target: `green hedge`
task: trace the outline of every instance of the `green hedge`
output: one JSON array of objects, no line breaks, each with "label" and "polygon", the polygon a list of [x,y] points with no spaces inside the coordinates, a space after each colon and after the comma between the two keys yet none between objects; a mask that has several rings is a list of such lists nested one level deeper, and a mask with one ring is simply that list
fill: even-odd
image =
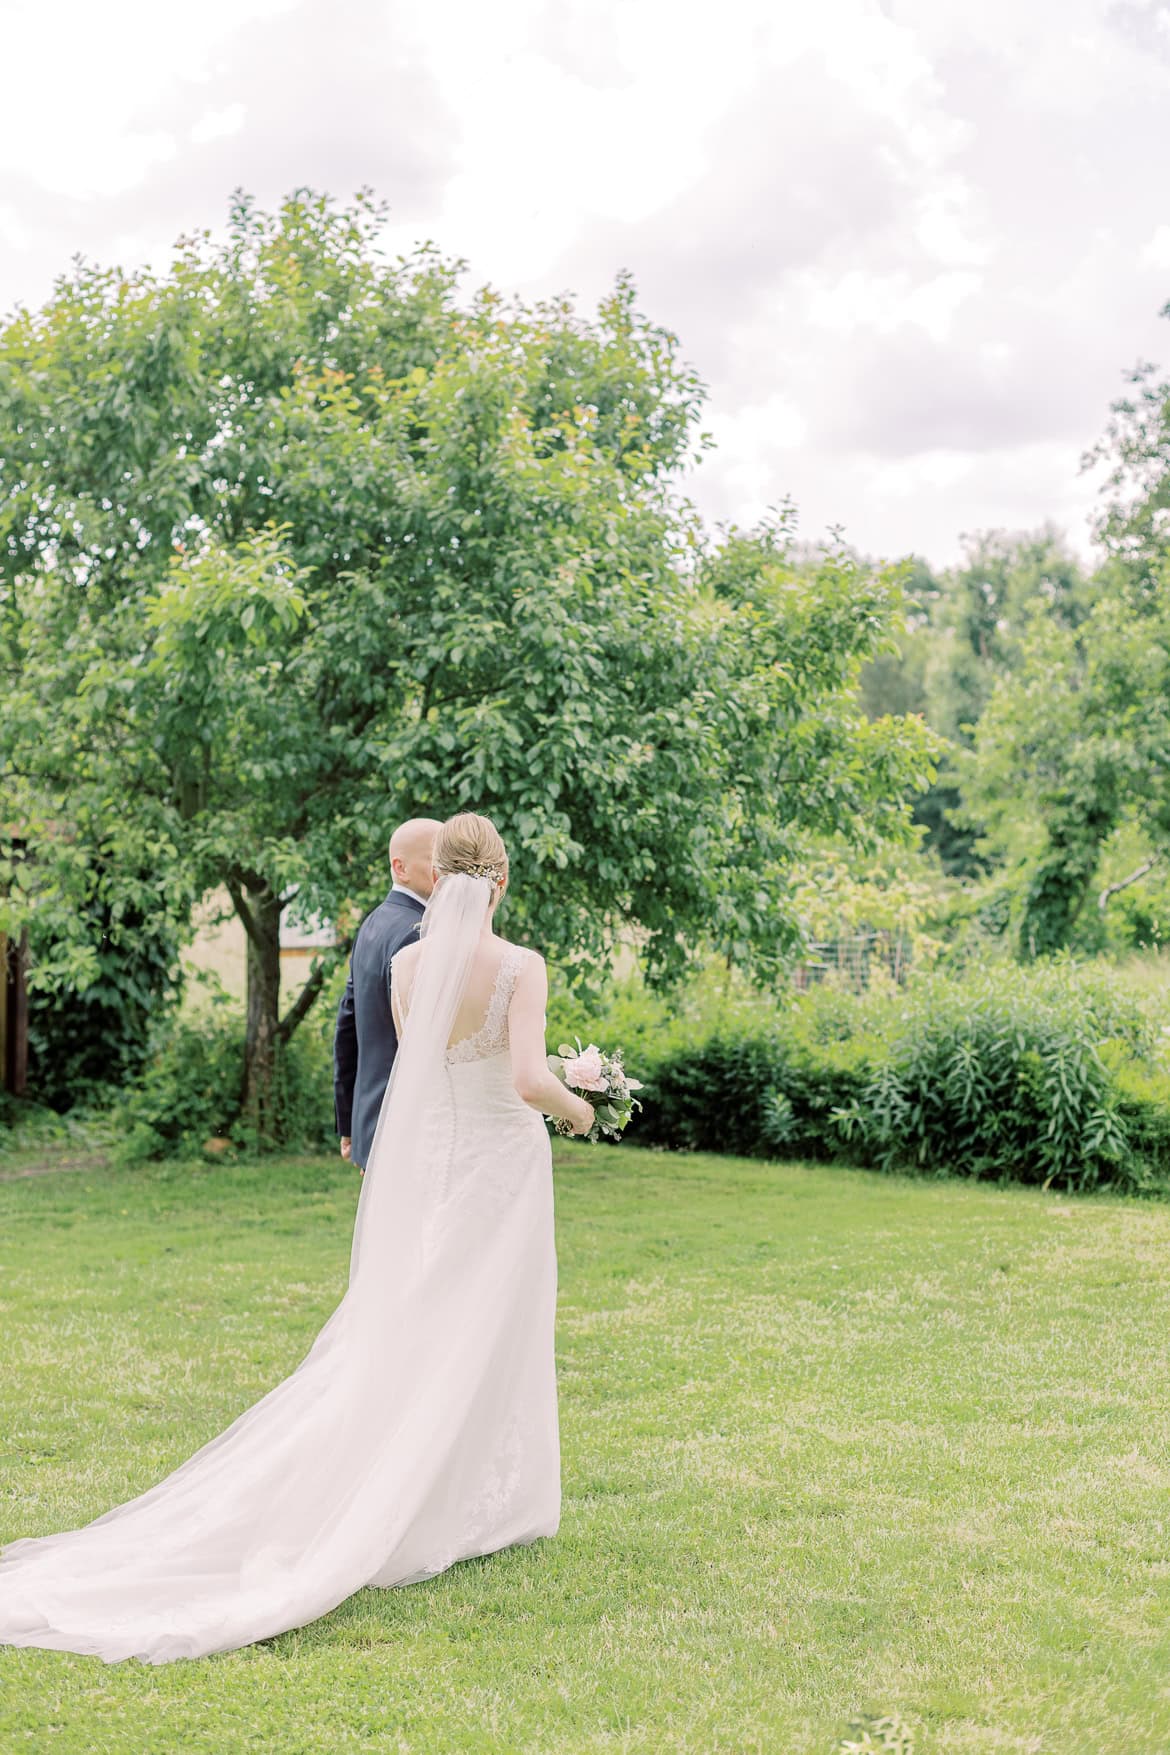
[{"label": "green hedge", "polygon": [[1150,1186],[1170,1183],[1170,1068],[1135,1061],[1123,1046],[1106,1043],[1102,1054],[1110,1068],[1116,1094],[1118,1114],[1131,1152],[1130,1179],[1139,1185]]},{"label": "green hedge", "polygon": [[644,1109],[629,1132],[631,1139],[668,1148],[727,1152],[747,1156],[792,1156],[821,1159],[842,1155],[840,1135],[832,1118],[836,1110],[858,1099],[872,1071],[875,1045],[867,1039],[815,1045],[799,1033],[778,1024],[763,1033],[741,1034],[717,1033],[706,1042],[647,1069]]},{"label": "green hedge", "polygon": [[944,979],[925,984],[908,1002],[887,1053],[856,1098],[834,1117],[838,1130],[864,1161],[885,1169],[907,1164],[974,1176],[1083,1189],[1126,1177],[1135,1154],[1121,1114],[1117,1088],[1100,1051],[1106,1037],[1127,1041],[1132,1054],[1148,1049],[1145,1023],[1136,1005],[1125,1006],[1119,995],[1068,972],[1028,974],[1002,969],[958,983]]},{"label": "green hedge", "polygon": [[[1156,1016],[1161,996],[1143,995],[1106,968],[1068,963],[1024,970],[1005,962],[974,976],[921,975],[908,990],[862,996],[821,987],[803,995],[760,996],[720,965],[711,965],[672,998],[651,994],[636,977],[613,984],[602,1007],[591,1010],[560,991],[549,996],[549,1037],[624,1048],[628,1070],[645,1081],[644,1106],[628,1133],[634,1144],[762,1157],[830,1160],[1084,1189],[1111,1184],[1133,1188],[1170,1186],[1170,1039]],[[202,1016],[185,1016],[171,1026],[118,1114],[123,1156],[133,1159],[191,1153],[215,1136],[251,1146],[238,1120],[242,1022],[224,1001]],[[334,1002],[321,1001],[290,1045],[282,1071],[286,1145],[333,1148],[331,1054]]]},{"label": "green hedge", "polygon": [[[821,990],[790,1001],[768,1018],[742,1016],[679,1044],[667,1030],[659,1056],[641,1032],[641,1063],[627,1054],[628,1065],[646,1080],[645,1107],[628,1136],[640,1144],[768,1157],[839,1158],[883,1169],[906,1168],[1076,1189],[1107,1185],[1152,1186],[1170,1178],[1170,1072],[1159,1058],[1159,1034],[1140,998],[1109,973],[1065,963],[1026,971],[1005,964],[976,977],[923,976],[905,995],[862,998]],[[595,1028],[605,1047],[620,1045],[607,1016]]]}]

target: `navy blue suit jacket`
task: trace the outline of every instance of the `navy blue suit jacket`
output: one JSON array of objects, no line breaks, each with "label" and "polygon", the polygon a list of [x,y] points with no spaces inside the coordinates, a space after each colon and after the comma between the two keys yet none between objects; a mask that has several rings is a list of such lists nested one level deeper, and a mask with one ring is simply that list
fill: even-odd
[{"label": "navy blue suit jacket", "polygon": [[338,1134],[352,1138],[352,1162],[366,1168],[384,1095],[398,1047],[390,1000],[390,959],[402,947],[417,940],[423,907],[414,897],[394,889],[364,920],[355,939],[347,982],[338,1010],[334,1044],[335,1121]]}]

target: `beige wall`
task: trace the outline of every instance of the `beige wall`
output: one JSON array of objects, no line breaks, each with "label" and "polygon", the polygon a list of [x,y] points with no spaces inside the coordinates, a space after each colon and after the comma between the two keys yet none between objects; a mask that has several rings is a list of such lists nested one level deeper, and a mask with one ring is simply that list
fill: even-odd
[{"label": "beige wall", "polygon": [[[226,991],[242,1003],[246,993],[246,940],[242,923],[234,913],[215,924],[211,924],[217,914],[231,906],[226,890],[210,895],[197,912],[198,928],[194,942],[182,956],[183,966],[192,971],[209,970],[217,976]],[[281,990],[284,1001],[296,997],[308,976],[317,945],[303,943],[301,934],[289,933],[292,942],[281,946]]]},{"label": "beige wall", "polygon": [[[208,923],[225,907],[230,908],[230,899],[225,890],[208,897],[200,911],[205,923],[199,927],[195,941],[183,957],[184,966],[193,970],[212,970],[229,994],[243,1002],[246,994],[246,945],[244,929],[234,912],[214,926]],[[282,999],[295,998],[306,980],[318,945],[301,943],[301,935],[289,932],[290,943],[281,943],[281,977]],[[613,973],[618,979],[633,972],[638,962],[637,940],[641,936],[634,931],[614,952]]]}]

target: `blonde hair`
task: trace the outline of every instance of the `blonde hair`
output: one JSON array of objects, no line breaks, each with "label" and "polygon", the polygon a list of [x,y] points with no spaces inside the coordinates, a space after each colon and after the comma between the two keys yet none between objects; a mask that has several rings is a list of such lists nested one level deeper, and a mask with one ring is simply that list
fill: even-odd
[{"label": "blonde hair", "polygon": [[508,874],[509,862],[504,842],[494,824],[486,817],[473,812],[462,812],[448,819],[441,825],[434,844],[433,863],[438,872],[450,874],[460,873],[488,877],[496,887],[501,887]]}]

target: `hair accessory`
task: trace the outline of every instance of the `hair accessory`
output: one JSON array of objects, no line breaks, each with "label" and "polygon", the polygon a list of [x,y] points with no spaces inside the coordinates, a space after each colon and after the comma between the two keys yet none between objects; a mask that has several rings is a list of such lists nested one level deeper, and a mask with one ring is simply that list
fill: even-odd
[{"label": "hair accessory", "polygon": [[501,885],[507,874],[501,865],[493,865],[490,860],[473,860],[465,865],[441,865],[437,868],[448,877],[487,877],[490,884]]},{"label": "hair accessory", "polygon": [[463,868],[469,875],[488,878],[495,885],[501,885],[504,881],[504,872],[497,864],[486,862],[474,862]]}]

